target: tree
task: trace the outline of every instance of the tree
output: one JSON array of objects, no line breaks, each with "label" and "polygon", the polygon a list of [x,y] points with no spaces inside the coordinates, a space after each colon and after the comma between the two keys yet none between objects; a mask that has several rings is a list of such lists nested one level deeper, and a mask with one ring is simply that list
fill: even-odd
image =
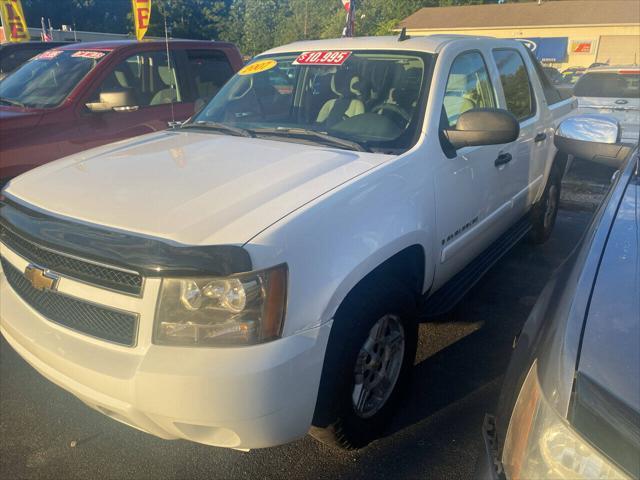
[{"label": "tree", "polygon": [[[344,10],[339,1],[334,2],[307,0],[288,0],[281,10],[278,25],[278,31],[276,37],[277,43],[284,44],[299,40],[314,39],[339,35],[341,28],[340,22],[335,22],[336,17],[339,12],[342,23],[344,19]],[[327,35],[330,30],[331,34]]]},{"label": "tree", "polygon": [[[170,35],[176,38],[215,39],[230,41],[238,45],[243,53],[253,55],[277,45],[305,39],[327,38],[340,36],[345,23],[345,12],[340,0],[153,0],[148,36],[164,36],[164,19],[166,14]],[[133,33],[131,0],[22,0],[29,26],[39,26],[41,17],[50,18],[55,27],[65,24],[73,24],[77,30],[83,30],[118,33]],[[400,21],[423,7],[494,3],[498,0],[357,0],[356,31],[357,35],[380,35],[392,33]],[[510,2],[532,0],[506,0]]]},{"label": "tree", "polygon": [[101,31],[117,33],[126,33],[132,28],[126,21],[127,15],[131,8],[131,3],[120,0],[58,0],[54,1],[48,0],[23,0],[23,6],[28,25],[32,27],[40,26],[40,20],[43,16],[46,22],[49,18],[55,28],[59,28],[61,24],[74,25],[77,30]]},{"label": "tree", "polygon": [[281,12],[279,11],[283,6],[281,1],[277,0],[245,0],[243,24],[243,38],[242,45],[246,54],[253,55],[273,47],[276,43],[276,33]]},{"label": "tree", "polygon": [[[172,37],[179,38],[208,39],[218,39],[224,26],[232,0],[221,0],[217,1],[207,0],[153,0],[151,16],[148,34],[154,36],[164,36],[164,20],[166,15],[169,30]],[[127,16],[131,22],[131,12]]]}]

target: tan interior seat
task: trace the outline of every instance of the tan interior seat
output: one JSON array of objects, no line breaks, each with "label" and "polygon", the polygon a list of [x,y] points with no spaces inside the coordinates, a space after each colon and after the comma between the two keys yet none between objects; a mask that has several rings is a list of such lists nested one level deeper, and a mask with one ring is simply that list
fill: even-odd
[{"label": "tan interior seat", "polygon": [[151,99],[150,105],[156,105],[172,103],[178,101],[175,88],[171,88],[171,86],[174,82],[173,73],[170,67],[166,66],[158,66],[158,72],[159,78],[166,87],[163,89],[158,91]]},{"label": "tan interior seat", "polygon": [[331,89],[338,97],[329,100],[323,105],[317,117],[317,122],[330,125],[351,117],[365,113],[365,106],[362,100],[358,99],[359,92],[359,78],[344,69],[338,69],[331,79]]}]

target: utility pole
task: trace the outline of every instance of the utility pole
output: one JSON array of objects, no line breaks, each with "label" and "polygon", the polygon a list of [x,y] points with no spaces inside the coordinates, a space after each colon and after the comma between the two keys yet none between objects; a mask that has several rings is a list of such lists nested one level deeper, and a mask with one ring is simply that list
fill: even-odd
[{"label": "utility pole", "polygon": [[305,6],[304,25],[304,39],[307,39],[308,33],[308,0],[305,0]]}]

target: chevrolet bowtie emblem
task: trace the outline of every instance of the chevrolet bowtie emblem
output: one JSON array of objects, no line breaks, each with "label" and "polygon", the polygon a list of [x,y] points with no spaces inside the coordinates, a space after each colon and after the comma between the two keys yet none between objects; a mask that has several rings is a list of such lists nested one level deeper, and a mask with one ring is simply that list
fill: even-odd
[{"label": "chevrolet bowtie emblem", "polygon": [[51,290],[56,290],[59,277],[51,272],[30,263],[25,269],[24,275],[34,288],[40,291]]}]

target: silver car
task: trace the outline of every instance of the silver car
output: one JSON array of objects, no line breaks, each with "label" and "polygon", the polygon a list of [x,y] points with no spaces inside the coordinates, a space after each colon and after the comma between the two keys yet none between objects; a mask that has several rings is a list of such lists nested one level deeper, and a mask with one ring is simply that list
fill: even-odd
[{"label": "silver car", "polygon": [[622,139],[631,142],[638,142],[640,135],[640,66],[636,65],[629,66],[604,66],[588,69],[584,75],[580,77],[573,90],[573,94],[578,100],[578,108],[576,112],[590,114],[599,113],[613,116],[619,121],[622,127]]},{"label": "silver car", "polygon": [[476,479],[624,479],[640,477],[640,165],[637,145],[620,143],[620,126],[614,118],[597,115],[581,115],[566,119],[556,132],[555,145],[565,153],[619,167],[610,190],[581,241],[544,289],[517,340],[505,378],[495,416],[486,415],[483,431],[485,449],[477,465]]}]

